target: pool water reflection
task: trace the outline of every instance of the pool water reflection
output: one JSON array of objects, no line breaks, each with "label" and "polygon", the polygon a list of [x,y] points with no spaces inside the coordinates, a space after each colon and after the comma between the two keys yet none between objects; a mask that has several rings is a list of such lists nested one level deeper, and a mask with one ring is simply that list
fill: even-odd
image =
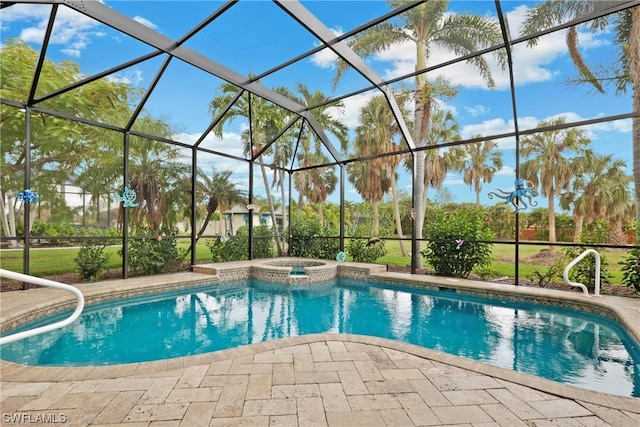
[{"label": "pool water reflection", "polygon": [[553,380],[603,392],[627,396],[640,396],[640,358],[637,344],[617,324],[603,317],[555,307],[476,298],[449,292],[427,291],[395,287],[373,287],[364,282],[338,280],[335,286],[295,290],[254,281],[249,285],[238,283],[224,289],[214,286],[185,294],[167,294],[89,306],[78,321],[66,328],[2,347],[2,359],[30,365],[100,365],[148,361],[203,353],[290,336],[327,332],[369,335],[399,340]]}]

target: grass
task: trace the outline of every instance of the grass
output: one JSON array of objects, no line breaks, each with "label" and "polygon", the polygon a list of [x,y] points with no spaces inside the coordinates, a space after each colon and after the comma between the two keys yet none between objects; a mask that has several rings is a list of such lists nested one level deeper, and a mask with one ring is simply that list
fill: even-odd
[{"label": "grass", "polygon": [[[33,248],[30,253],[30,274],[41,277],[63,274],[78,271],[74,259],[77,255],[79,248],[73,247],[71,248]],[[492,250],[492,269],[497,276],[508,276],[513,277],[515,273],[514,258],[514,246],[507,244],[494,244]],[[519,268],[519,277],[529,277],[536,270],[543,270],[546,266],[530,264],[523,261],[545,249],[549,249],[547,246],[527,245],[520,245],[519,252],[520,263]],[[409,266],[411,262],[410,257],[402,257],[398,241],[389,240],[384,243],[388,253],[377,262],[392,265]],[[23,272],[23,250],[0,250],[0,267],[12,271]],[[620,263],[626,256],[626,251],[608,252],[604,254],[608,263],[608,269],[612,278],[612,283],[622,283],[622,275]],[[111,269],[122,268],[121,258],[118,252],[120,246],[108,246],[105,251],[111,255],[106,268]],[[211,261],[211,254],[203,241],[196,246],[196,262],[206,262]],[[179,250],[186,250],[188,243],[178,243]],[[409,250],[409,245],[404,246]]]},{"label": "grass", "polygon": [[[78,246],[66,248],[33,248],[30,252],[30,274],[36,276],[43,277],[79,271],[74,260],[79,250]],[[23,250],[9,250],[5,249],[0,251],[0,268],[18,272],[23,272]],[[118,252],[121,248],[118,246],[109,246],[105,248],[105,253],[110,255],[109,261],[106,265],[106,269],[122,268],[122,262],[121,257]],[[199,262],[206,262],[211,260],[211,253],[204,243],[199,243],[196,247],[196,260]],[[184,250],[188,247],[188,243],[178,243],[178,250]]]},{"label": "grass", "polygon": [[[491,268],[497,276],[504,276],[515,277],[515,250],[514,245],[506,244],[494,244],[492,248],[492,263]],[[519,245],[519,276],[525,278],[529,276],[536,270],[542,271],[548,267],[544,265],[529,264],[524,261],[544,250],[548,250],[549,246],[531,245]],[[400,248],[398,241],[389,240],[384,242],[387,250],[387,255],[377,260],[383,264],[408,266],[412,263],[410,257],[403,257]],[[622,274],[620,262],[624,261],[627,251],[613,251],[609,252],[601,253],[605,258],[608,264],[607,268],[610,274],[612,283],[622,284]],[[556,249],[562,254],[562,248]],[[404,246],[409,250],[409,246]]]}]

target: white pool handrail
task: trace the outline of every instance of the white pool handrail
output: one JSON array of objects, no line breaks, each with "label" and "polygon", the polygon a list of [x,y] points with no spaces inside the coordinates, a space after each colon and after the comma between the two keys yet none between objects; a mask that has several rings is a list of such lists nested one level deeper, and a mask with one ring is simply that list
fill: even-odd
[{"label": "white pool handrail", "polygon": [[72,286],[46,279],[31,276],[2,269],[0,269],[0,277],[24,282],[42,286],[50,287],[70,291],[76,296],[77,302],[77,306],[74,312],[67,318],[61,321],[29,330],[6,336],[0,337],[0,345],[9,343],[32,336],[64,327],[77,319],[80,315],[84,307],[84,296],[78,289]]},{"label": "white pool handrail", "polygon": [[600,284],[601,262],[600,254],[594,249],[587,249],[567,265],[563,273],[563,277],[566,283],[571,286],[580,287],[585,295],[589,295],[587,287],[584,284],[570,281],[568,274],[570,269],[587,255],[592,252],[595,256],[596,261],[595,270],[595,286],[594,295],[600,295]]}]

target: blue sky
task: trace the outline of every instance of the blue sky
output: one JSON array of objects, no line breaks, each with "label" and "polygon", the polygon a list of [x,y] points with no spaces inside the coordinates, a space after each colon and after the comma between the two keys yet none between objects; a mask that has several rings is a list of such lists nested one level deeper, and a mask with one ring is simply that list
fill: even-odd
[{"label": "blue sky", "polygon": [[[571,122],[631,112],[631,96],[597,95],[586,86],[570,86],[564,83],[576,74],[565,45],[562,31],[541,38],[535,49],[521,45],[515,46],[514,57],[518,116],[520,130],[535,128],[538,122],[563,115]],[[318,45],[318,41],[271,1],[243,1],[233,6],[212,24],[186,42],[187,46],[244,75],[250,73],[259,74]],[[463,139],[477,134],[488,135],[514,131],[508,73],[499,69],[493,57],[487,56],[496,84],[495,90],[489,90],[478,73],[463,62],[443,68],[429,76],[442,75],[459,89],[455,99],[441,101],[441,106],[455,113]],[[79,63],[83,74],[90,75],[153,51],[149,47],[61,5],[47,57],[56,60],[69,59]],[[176,140],[193,143],[211,120],[207,107],[221,81],[174,59],[146,106],[148,114],[165,119],[173,125]],[[106,5],[173,39],[179,38],[217,9],[223,2],[203,1],[105,1]],[[294,90],[296,82],[303,82],[311,91],[320,90],[329,96],[341,95],[369,85],[356,73],[349,70],[334,89],[335,57],[330,51],[325,50],[261,80],[266,87],[286,86]],[[343,34],[388,11],[386,1],[320,1],[301,2],[336,34]],[[20,37],[36,48],[40,47],[51,6],[17,5],[0,10],[2,38]],[[631,174],[631,120],[592,125],[585,128],[597,150],[625,160]],[[394,78],[412,71],[416,59],[413,45],[397,45],[367,60],[368,65],[383,78]],[[581,28],[579,46],[588,64],[605,62],[617,53],[611,45],[612,32],[594,35]],[[515,159],[514,140],[498,140],[505,165],[490,184],[485,184],[482,193],[482,203],[493,204],[486,196],[487,192],[498,188],[511,190],[513,186]],[[157,58],[122,71],[108,78],[147,88],[163,59]],[[243,156],[239,135],[247,124],[237,120],[227,127],[222,142],[208,136],[205,146]],[[514,38],[531,2],[505,1],[501,3]],[[451,13],[471,12],[497,17],[493,1],[454,1],[450,5]],[[345,114],[337,116],[353,129],[357,124],[359,111],[373,93],[369,92],[345,99]],[[475,194],[461,180],[460,173],[450,172],[445,183],[458,202],[475,200]],[[200,157],[200,167],[239,170],[240,163],[205,156]],[[431,51],[429,65],[438,64],[453,57],[445,51],[436,48]],[[409,177],[401,170],[400,187],[410,191]],[[246,185],[247,173],[237,172],[233,177],[242,185]],[[347,199],[360,200],[357,194],[348,184]],[[256,175],[256,192],[264,191],[259,175]],[[330,199],[338,201],[338,191]],[[544,198],[539,198],[540,205],[546,205]]]}]

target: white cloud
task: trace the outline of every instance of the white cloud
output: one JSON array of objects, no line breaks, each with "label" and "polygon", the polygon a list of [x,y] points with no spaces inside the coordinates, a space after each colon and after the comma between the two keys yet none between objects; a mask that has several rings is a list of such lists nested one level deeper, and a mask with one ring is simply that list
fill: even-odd
[{"label": "white cloud", "polygon": [[154,30],[158,28],[156,24],[155,24],[149,20],[143,17],[137,16],[136,16],[132,18],[134,21],[138,22],[143,25]]},{"label": "white cloud", "polygon": [[[212,133],[208,134],[200,145],[202,147],[221,152],[238,157],[244,158],[243,147],[243,143],[240,134],[233,132],[223,132],[222,138],[218,138]],[[174,140],[192,145],[201,137],[202,133],[178,133],[171,136]],[[217,160],[222,158],[203,152],[198,154],[198,163],[213,156]],[[235,164],[235,160],[229,159],[227,160]],[[220,160],[223,162],[226,160]]]},{"label": "white cloud", "polygon": [[[78,58],[90,42],[91,38],[104,36],[106,32],[97,30],[102,24],[67,7],[59,7],[50,40],[51,45],[62,45],[61,53]],[[26,23],[18,36],[26,42],[39,44],[43,42],[51,8],[48,6],[20,4],[3,9],[2,18],[2,28],[5,29],[13,23]]]},{"label": "white cloud", "polygon": [[[514,132],[515,129],[513,120],[506,121],[501,118],[496,118],[487,120],[480,123],[463,126],[460,132],[461,137],[464,139],[472,138],[478,135],[493,135],[505,133]],[[502,138],[494,140],[498,145],[500,149],[515,148],[515,138]]]},{"label": "white cloud", "polygon": [[[519,44],[513,48],[515,85],[523,85],[528,83],[548,81],[562,74],[555,62],[559,58],[568,54],[565,39],[566,29],[539,38],[537,46],[529,49],[524,42]],[[373,60],[388,64],[383,73],[383,79],[392,79],[415,71],[416,55],[415,44],[409,41],[404,43],[397,43],[392,45],[387,49],[374,55]],[[485,82],[481,75],[466,62],[461,62],[433,71],[429,75],[431,79],[439,75],[445,78],[454,85],[466,88],[478,88],[483,89],[487,87]],[[508,72],[501,69],[493,53],[483,56],[489,66],[497,89],[507,89],[510,84]],[[587,28],[579,28],[579,39],[583,55],[588,56],[589,50],[607,44],[601,34],[592,34]],[[456,55],[446,49],[431,45],[427,65],[431,66],[455,59]],[[506,14],[512,31],[519,28],[528,9],[526,6],[521,6]]]},{"label": "white cloud", "polygon": [[67,48],[69,49],[62,49],[61,52],[63,52],[65,55],[75,57],[80,57],[81,55],[81,51],[78,49],[73,49]]},{"label": "white cloud", "polygon": [[320,68],[331,69],[335,68],[335,64],[338,57],[330,48],[325,48],[313,55],[312,54],[311,61],[312,63],[320,67]]},{"label": "white cloud", "polygon": [[509,166],[504,166],[497,172],[495,173],[498,175],[504,175],[511,176],[515,177],[515,170],[513,167]]},{"label": "white cloud", "polygon": [[451,173],[447,173],[443,182],[443,185],[448,185],[446,186],[453,185],[466,185],[463,180],[463,179],[458,176]]},{"label": "white cloud", "polygon": [[28,21],[39,21],[48,19],[52,7],[48,5],[26,4],[17,4],[3,9],[2,10],[2,22],[3,29],[9,24],[13,22]]},{"label": "white cloud", "polygon": [[352,96],[343,100],[344,108],[344,114],[340,113],[336,108],[328,108],[327,113],[333,118],[339,120],[350,129],[354,129],[358,126],[360,111],[377,92],[373,91]]},{"label": "white cloud", "polygon": [[[505,133],[510,133],[515,131],[514,122],[512,119],[508,120],[501,118],[493,118],[482,122],[463,126],[460,132],[461,138],[466,139],[471,138],[477,135],[495,135]],[[626,119],[593,124],[577,128],[586,131],[587,135],[592,141],[598,139],[599,132],[610,132],[629,133],[632,129],[632,123],[631,119]],[[538,128],[541,121],[549,121],[560,117],[564,117],[567,123],[578,122],[590,119],[585,118],[574,112],[565,112],[542,118],[538,118],[531,116],[519,117],[518,122],[520,131]],[[504,149],[515,148],[515,137],[493,139],[498,144],[498,149]]]},{"label": "white cloud", "polygon": [[[338,58],[338,57],[330,48],[325,48],[313,55],[311,57],[310,61],[321,68],[329,69],[333,69]],[[329,30],[331,30],[335,36],[339,36],[343,34],[343,30],[340,28],[333,28]],[[320,43],[319,42],[314,44],[319,47]]]},{"label": "white cloud", "polygon": [[486,114],[489,110],[488,108],[483,105],[475,104],[477,105],[469,106],[465,106],[464,108],[471,116],[475,117]]},{"label": "white cloud", "polygon": [[132,86],[136,86],[144,80],[142,76],[142,70],[131,70],[129,71],[121,72],[117,74],[108,76],[107,79],[112,82],[117,83],[127,84]]}]

